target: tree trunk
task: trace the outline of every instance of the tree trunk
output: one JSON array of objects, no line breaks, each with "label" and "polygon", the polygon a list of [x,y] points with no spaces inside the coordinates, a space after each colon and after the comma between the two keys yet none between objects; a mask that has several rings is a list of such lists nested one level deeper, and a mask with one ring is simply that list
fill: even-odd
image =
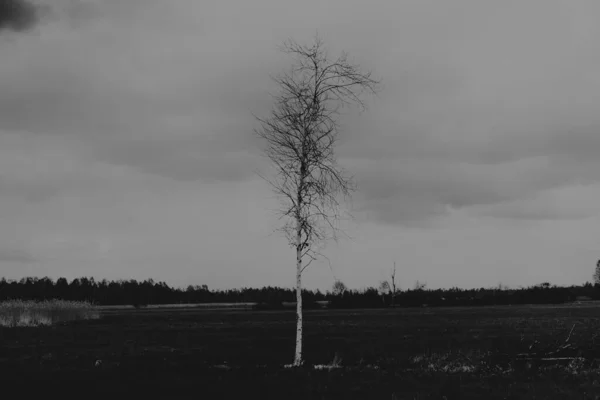
[{"label": "tree trunk", "polygon": [[302,247],[301,226],[300,221],[297,221],[297,243],[296,248],[297,252],[296,257],[297,257],[296,264],[296,298],[297,302],[296,313],[297,318],[296,333],[296,341],[295,356],[293,366],[299,366],[303,363],[302,356],[303,323],[302,312],[302,299],[301,284],[302,262]]},{"label": "tree trunk", "polygon": [[[300,180],[297,193],[296,214],[295,216],[296,220],[296,301],[297,305],[296,310],[297,323],[296,328],[296,344],[294,361],[293,366],[301,366],[303,362],[302,355],[303,326],[301,280],[302,268],[302,252],[304,249],[302,238],[302,226],[303,221],[301,212],[302,208],[303,199],[302,195],[307,172],[306,171],[306,165],[304,161],[302,161],[300,171]],[[301,150],[304,157],[306,154],[306,149],[304,143]]]}]

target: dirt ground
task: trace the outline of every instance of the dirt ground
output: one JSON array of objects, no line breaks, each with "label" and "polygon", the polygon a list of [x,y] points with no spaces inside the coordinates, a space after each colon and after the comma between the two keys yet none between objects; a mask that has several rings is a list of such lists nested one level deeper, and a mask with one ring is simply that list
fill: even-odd
[{"label": "dirt ground", "polygon": [[72,322],[50,327],[24,328],[0,328],[0,370],[5,393],[30,398],[58,393],[64,398],[132,398],[171,398],[350,399],[600,399],[600,308],[595,305],[521,306],[463,308],[307,311],[305,315],[305,367],[297,369],[285,368],[292,360],[294,348],[295,316],[293,311],[206,311],[194,309],[103,310],[100,320]]}]

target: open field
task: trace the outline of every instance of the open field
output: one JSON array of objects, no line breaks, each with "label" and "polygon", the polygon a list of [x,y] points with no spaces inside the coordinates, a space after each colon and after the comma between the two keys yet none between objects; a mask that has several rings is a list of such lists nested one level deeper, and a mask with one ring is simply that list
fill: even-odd
[{"label": "open field", "polygon": [[[158,398],[387,399],[509,399],[528,398],[600,399],[600,308],[595,304],[553,306],[369,310],[329,310],[307,311],[305,315],[305,355],[307,366],[297,370],[282,367],[292,361],[295,329],[294,311],[270,311],[175,309],[108,310],[97,320],[67,322],[53,326],[0,328],[0,368],[4,382],[10,382],[18,395],[27,397],[40,393],[59,393],[67,397],[103,398],[111,397]],[[341,368],[313,368],[314,364],[331,366],[332,362]]]},{"label": "open field", "polygon": [[[190,308],[206,310],[235,309],[251,309],[258,303],[251,302],[246,303],[209,303],[187,304],[155,304],[145,305],[137,307],[143,309],[186,309]],[[133,310],[137,308],[133,305],[110,305],[106,306],[97,306],[96,308],[101,311],[128,310]]]}]

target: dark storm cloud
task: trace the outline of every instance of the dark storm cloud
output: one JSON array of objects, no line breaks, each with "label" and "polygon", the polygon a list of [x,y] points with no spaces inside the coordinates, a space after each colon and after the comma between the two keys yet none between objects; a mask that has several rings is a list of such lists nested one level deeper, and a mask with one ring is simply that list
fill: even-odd
[{"label": "dark storm cloud", "polygon": [[34,4],[32,4],[26,0],[2,0],[0,3],[0,33],[4,30],[23,31],[29,29],[36,24],[38,17],[38,10]]},{"label": "dark storm cloud", "polygon": [[478,157],[465,157],[469,162],[464,162],[451,153],[446,153],[444,157],[435,157],[430,154],[390,158],[345,160],[347,165],[355,172],[359,185],[358,197],[363,205],[357,210],[368,212],[373,219],[388,224],[412,224],[448,214],[452,210],[478,209],[478,215],[489,215],[499,218],[530,219],[551,219],[554,211],[557,219],[580,218],[586,215],[591,215],[596,211],[588,209],[584,210],[565,211],[556,207],[576,207],[577,199],[570,198],[555,204],[545,204],[543,209],[522,201],[551,190],[567,190],[572,186],[598,184],[600,180],[600,161],[592,157],[593,151],[576,149],[578,145],[562,145],[563,139],[550,138],[541,148],[527,152],[516,147],[514,161],[507,157],[501,157],[494,163],[476,162]]}]

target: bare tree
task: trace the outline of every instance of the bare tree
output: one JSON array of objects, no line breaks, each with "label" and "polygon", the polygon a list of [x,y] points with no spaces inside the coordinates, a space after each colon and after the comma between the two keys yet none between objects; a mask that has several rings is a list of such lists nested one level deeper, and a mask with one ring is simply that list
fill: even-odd
[{"label": "bare tree", "polygon": [[347,291],[347,287],[346,286],[342,281],[338,280],[336,280],[333,285],[332,290],[333,295],[337,296],[341,296],[342,295]]},{"label": "bare tree", "polygon": [[382,301],[385,307],[386,302],[385,301],[385,296],[390,293],[391,290],[389,282],[386,280],[384,280],[380,282],[378,290],[379,295],[382,297]]},{"label": "bare tree", "polygon": [[380,282],[379,289],[379,293],[383,296],[387,292],[390,296],[390,304],[393,308],[395,304],[395,297],[397,293],[395,278],[396,274],[396,264],[395,262],[390,274],[390,280],[385,280]]},{"label": "bare tree", "polygon": [[417,291],[421,291],[426,290],[427,284],[426,282],[421,282],[417,280],[415,283],[414,288],[413,290]]},{"label": "bare tree", "polygon": [[593,276],[593,280],[594,284],[600,284],[600,260],[599,260],[596,265],[596,268]]},{"label": "bare tree", "polygon": [[394,262],[393,270],[391,272],[391,285],[392,293],[391,302],[391,306],[394,307],[395,305],[395,297],[397,292],[395,279],[396,273],[396,262]]},{"label": "bare tree", "polygon": [[265,145],[264,151],[276,172],[276,179],[271,180],[264,177],[282,201],[281,217],[287,220],[280,230],[285,234],[291,247],[296,250],[296,277],[297,321],[294,366],[302,365],[302,314],[301,279],[302,273],[320,254],[318,246],[323,246],[328,239],[337,239],[339,216],[339,198],[348,199],[356,188],[354,182],[337,163],[334,150],[338,137],[338,119],[340,107],[353,104],[364,110],[366,106],[359,96],[366,91],[375,94],[378,90],[379,81],[372,78],[370,72],[362,73],[357,66],[350,63],[345,52],[335,60],[330,60],[318,34],[312,46],[302,46],[291,40],[285,42],[282,51],[295,57],[296,61],[290,71],[272,79],[280,86],[280,94],[275,97],[275,105],[270,117],[266,119],[256,117],[261,124],[261,129],[254,131]]}]

